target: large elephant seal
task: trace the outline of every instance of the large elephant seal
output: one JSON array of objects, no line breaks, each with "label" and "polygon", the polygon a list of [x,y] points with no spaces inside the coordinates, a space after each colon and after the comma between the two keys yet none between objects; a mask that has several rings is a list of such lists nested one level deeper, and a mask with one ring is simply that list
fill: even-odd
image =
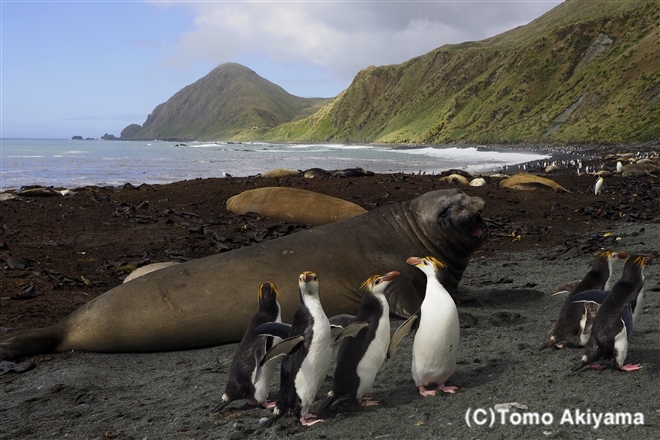
[{"label": "large elephant seal", "polygon": [[227,209],[235,214],[244,214],[248,212],[254,212],[276,220],[295,223],[310,224],[317,226],[348,219],[366,213],[365,209],[356,204],[337,198],[305,190],[285,187],[264,187],[245,191],[228,199],[226,205]]},{"label": "large elephant seal", "polygon": [[[355,314],[361,305],[360,284],[374,274],[398,271],[401,275],[391,282],[385,292],[392,313],[405,318],[419,309],[426,287],[426,275],[406,263],[408,257],[416,255],[432,256],[447,264],[446,288],[451,293],[455,290],[473,252],[482,245],[487,236],[487,227],[481,216],[484,205],[483,199],[468,196],[458,189],[430,191],[412,200],[382,207],[351,219],[306,230],[271,241],[175,265],[150,273],[118,286],[84,305],[56,324],[42,329],[17,331],[0,337],[2,357],[21,357],[43,352],[78,350],[105,352],[147,352],[197,348],[239,341],[257,309],[254,292],[262,282],[272,282],[278,287],[283,322],[290,322],[300,302],[297,282],[299,273],[310,270],[318,273],[323,293],[322,303],[327,315]],[[315,203],[310,203],[309,209],[316,209]]]}]

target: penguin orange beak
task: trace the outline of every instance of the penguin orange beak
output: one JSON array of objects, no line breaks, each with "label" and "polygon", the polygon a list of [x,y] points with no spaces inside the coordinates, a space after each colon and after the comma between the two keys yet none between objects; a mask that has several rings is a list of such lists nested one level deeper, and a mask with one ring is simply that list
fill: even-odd
[{"label": "penguin orange beak", "polygon": [[613,254],[613,258],[622,259],[627,259],[630,255],[624,251],[619,251],[621,252],[616,252]]},{"label": "penguin orange beak", "polygon": [[412,265],[416,265],[422,263],[422,262],[421,258],[415,256],[411,256],[406,260],[407,264]]},{"label": "penguin orange beak", "polygon": [[399,276],[401,274],[397,271],[392,271],[382,276],[383,281],[389,281]]}]

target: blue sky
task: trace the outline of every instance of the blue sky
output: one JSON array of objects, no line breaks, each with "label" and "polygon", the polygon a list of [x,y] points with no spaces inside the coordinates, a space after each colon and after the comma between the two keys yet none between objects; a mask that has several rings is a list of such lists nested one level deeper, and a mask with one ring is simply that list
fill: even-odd
[{"label": "blue sky", "polygon": [[74,135],[97,138],[106,133],[118,135],[130,123],[142,124],[152,110],[182,88],[198,80],[223,62],[239,62],[296,96],[334,96],[348,87],[359,70],[368,66],[400,63],[445,44],[484,39],[529,22],[558,5],[560,1],[467,1],[241,1],[57,1],[1,0],[1,115],[1,136],[8,138],[69,138]]}]

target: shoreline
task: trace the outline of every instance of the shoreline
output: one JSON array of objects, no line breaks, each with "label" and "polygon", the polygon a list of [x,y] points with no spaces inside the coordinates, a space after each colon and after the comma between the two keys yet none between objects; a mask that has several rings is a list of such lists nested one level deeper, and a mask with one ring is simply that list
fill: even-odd
[{"label": "shoreline", "polygon": [[[521,153],[540,154],[547,154],[551,158],[518,162],[505,167],[511,170],[508,174],[514,171],[531,170],[542,171],[546,164],[555,162],[562,163],[574,162],[579,160],[587,164],[591,164],[595,167],[602,166],[602,162],[609,156],[616,156],[617,151],[620,156],[639,155],[649,155],[656,156],[660,155],[660,141],[651,141],[647,142],[616,145],[596,145],[592,146],[579,144],[567,146],[537,143],[527,144],[493,145],[459,144],[445,145],[449,148],[476,148],[484,151],[507,152],[515,151]],[[108,186],[102,184],[80,185],[75,183],[54,185],[29,183],[24,185],[5,185],[3,177],[0,181],[0,193],[16,192],[22,187],[35,185],[49,188],[74,190],[88,186]],[[482,170],[468,171],[476,176],[482,175],[486,176],[503,171],[501,163],[478,165]],[[146,183],[130,178],[122,183],[110,186],[117,187],[127,183],[135,185],[147,184],[154,185],[172,184],[183,180],[174,178],[156,183]],[[394,149],[412,149],[424,147],[440,147],[439,145],[411,146],[403,144],[386,145]],[[383,174],[415,174],[417,171],[382,171],[376,170],[375,172]],[[259,173],[246,176],[234,176],[237,177],[250,178],[257,177]],[[427,174],[440,174],[443,170],[435,170]],[[222,177],[223,172],[219,169],[215,177]],[[380,144],[362,144],[364,145],[383,146]],[[610,164],[609,169],[614,170],[614,164]],[[348,163],[345,168],[351,168],[352,164]],[[261,173],[269,171],[271,169],[263,169]],[[3,176],[10,171],[4,170]],[[447,167],[446,170],[457,168]],[[318,143],[329,145],[330,143]],[[356,163],[361,162],[357,158]],[[154,179],[145,179],[149,181]]]}]

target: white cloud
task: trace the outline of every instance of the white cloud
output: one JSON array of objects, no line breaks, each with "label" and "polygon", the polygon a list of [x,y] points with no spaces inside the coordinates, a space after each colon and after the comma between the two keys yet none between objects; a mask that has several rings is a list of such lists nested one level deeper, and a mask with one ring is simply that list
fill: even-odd
[{"label": "white cloud", "polygon": [[[529,22],[561,2],[556,1],[528,2],[459,0],[451,1],[265,1],[240,1],[219,2],[160,4],[165,7],[178,7],[194,14],[193,29],[182,35],[168,60],[168,64],[184,67],[201,62],[210,62],[214,65],[247,58],[258,59],[270,64],[309,66],[316,69],[321,68],[346,86],[359,70],[371,65],[400,63],[448,43],[481,40]],[[248,66],[263,76],[257,66]]]}]

